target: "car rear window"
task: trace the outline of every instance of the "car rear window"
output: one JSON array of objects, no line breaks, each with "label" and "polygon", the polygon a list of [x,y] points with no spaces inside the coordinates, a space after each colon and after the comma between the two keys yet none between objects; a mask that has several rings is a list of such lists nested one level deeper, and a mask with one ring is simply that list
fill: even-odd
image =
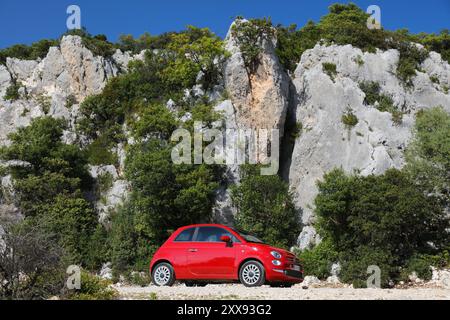
[{"label": "car rear window", "polygon": [[195,228],[191,228],[183,231],[178,235],[174,241],[179,242],[187,242],[192,241],[192,238],[195,231]]}]

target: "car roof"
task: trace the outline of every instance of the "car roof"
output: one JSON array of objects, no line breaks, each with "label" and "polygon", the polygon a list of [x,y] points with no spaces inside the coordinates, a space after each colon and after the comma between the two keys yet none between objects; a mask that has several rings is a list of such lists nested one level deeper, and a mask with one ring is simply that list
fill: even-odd
[{"label": "car roof", "polygon": [[231,229],[231,227],[229,226],[218,224],[194,224],[192,225],[184,226],[179,228],[178,230],[179,230],[197,227],[222,227]]}]

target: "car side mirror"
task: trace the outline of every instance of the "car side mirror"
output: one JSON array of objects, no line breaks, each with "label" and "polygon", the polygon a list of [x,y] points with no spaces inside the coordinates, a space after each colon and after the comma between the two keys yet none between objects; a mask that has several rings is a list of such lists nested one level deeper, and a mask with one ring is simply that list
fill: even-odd
[{"label": "car side mirror", "polygon": [[229,236],[225,235],[220,237],[220,241],[228,243],[231,243],[231,238]]}]

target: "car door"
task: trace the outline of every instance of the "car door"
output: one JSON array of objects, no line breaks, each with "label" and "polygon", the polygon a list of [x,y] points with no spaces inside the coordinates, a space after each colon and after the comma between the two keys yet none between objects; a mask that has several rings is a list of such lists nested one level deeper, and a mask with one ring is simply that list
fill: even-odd
[{"label": "car door", "polygon": [[193,245],[188,250],[187,254],[188,270],[196,279],[234,279],[236,248],[236,243],[226,243],[220,240],[221,236],[227,235],[233,240],[238,241],[231,233],[224,229],[219,227],[199,227],[194,238],[194,242],[190,243]]}]

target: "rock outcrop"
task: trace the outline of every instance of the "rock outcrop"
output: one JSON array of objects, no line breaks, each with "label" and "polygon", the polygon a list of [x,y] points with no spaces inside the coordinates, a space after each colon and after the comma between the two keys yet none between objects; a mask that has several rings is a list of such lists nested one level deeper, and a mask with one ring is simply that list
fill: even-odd
[{"label": "rock outcrop", "polygon": [[[62,38],[59,47],[51,47],[46,57],[38,60],[21,60],[14,58],[7,58],[6,66],[0,64],[0,146],[9,144],[8,135],[21,127],[29,125],[34,118],[47,115],[68,120],[70,127],[64,134],[63,139],[65,143],[74,143],[77,137],[75,131],[75,122],[79,115],[79,105],[87,96],[100,93],[108,80],[126,69],[129,62],[134,59],[142,59],[144,53],[134,56],[129,53],[117,50],[111,58],[96,56],[84,46],[82,38],[68,35]],[[102,197],[103,201],[97,202],[97,207],[101,221],[105,220],[108,212],[114,207],[120,205],[126,195],[128,188],[128,184],[114,169],[113,184],[110,190],[106,190]],[[4,98],[6,91],[14,83],[20,85],[20,99],[13,101],[6,101]],[[5,212],[20,214],[11,202],[3,199],[0,210]],[[102,171],[101,168],[92,172]]]},{"label": "rock outcrop", "polygon": [[[317,192],[316,183],[328,172],[335,168],[341,168],[350,173],[356,171],[364,175],[384,173],[388,168],[401,168],[404,164],[403,153],[411,137],[415,113],[419,110],[441,105],[450,113],[450,95],[441,88],[449,86],[450,66],[436,53],[431,53],[429,58],[423,63],[422,71],[418,71],[411,87],[405,87],[395,75],[399,54],[397,50],[379,51],[372,53],[364,53],[360,50],[351,46],[318,46],[305,52],[295,72],[293,82],[299,102],[296,106],[296,120],[302,124],[303,129],[300,137],[296,140],[289,172],[289,183],[295,194],[296,204],[302,212],[302,221],[306,226],[299,238],[298,244],[302,249],[320,240],[311,225],[314,221],[313,202]],[[378,82],[383,93],[392,97],[394,103],[405,113],[400,124],[393,123],[391,113],[379,111],[375,106],[364,105],[365,95],[358,84],[365,81]],[[358,119],[356,126],[349,128],[340,120],[349,109]],[[333,80],[323,69],[322,63],[335,63],[337,73]],[[431,76],[439,77],[439,85],[432,82]]]},{"label": "rock outcrop", "polygon": [[275,53],[276,42],[275,38],[268,40],[265,39],[261,41],[261,52],[257,69],[255,72],[249,73],[245,65],[238,39],[233,35],[232,28],[237,23],[249,23],[243,20],[234,22],[230,29],[226,38],[226,49],[231,55],[227,61],[225,67],[225,87],[230,96],[232,102],[236,112],[236,119],[237,123],[240,128],[256,129],[279,129],[282,135],[288,106],[289,92],[289,79],[280,63],[278,58]]}]

